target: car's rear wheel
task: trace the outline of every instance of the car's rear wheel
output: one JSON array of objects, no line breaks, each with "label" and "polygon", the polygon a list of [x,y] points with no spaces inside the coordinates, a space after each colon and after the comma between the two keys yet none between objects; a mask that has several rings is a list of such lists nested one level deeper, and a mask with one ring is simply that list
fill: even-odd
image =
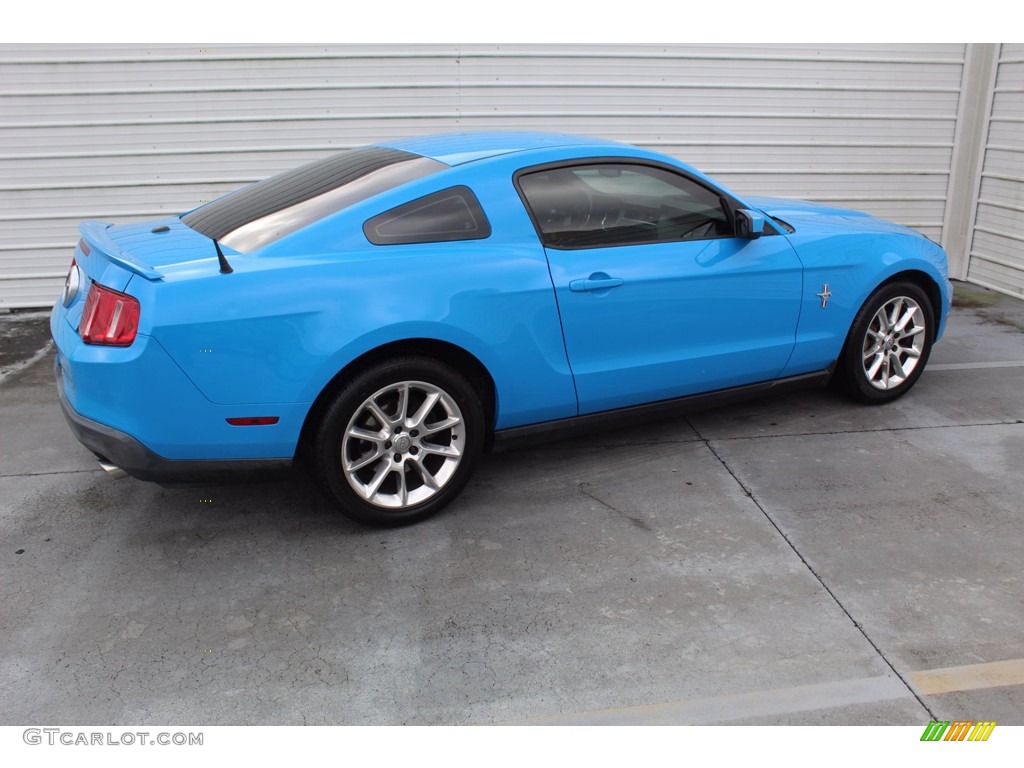
[{"label": "car's rear wheel", "polygon": [[905,394],[918,380],[928,360],[935,333],[933,308],[927,294],[914,283],[898,282],[880,286],[865,303],[855,318],[844,349],[839,373],[847,391],[862,402],[877,404],[889,402]]},{"label": "car's rear wheel", "polygon": [[429,358],[405,357],[381,362],[357,374],[327,407],[314,443],[314,468],[322,485],[345,514],[356,521],[373,526],[393,526],[415,523],[437,512],[457,496],[467,482],[481,454],[484,441],[484,420],[480,398],[463,376],[444,363]]}]

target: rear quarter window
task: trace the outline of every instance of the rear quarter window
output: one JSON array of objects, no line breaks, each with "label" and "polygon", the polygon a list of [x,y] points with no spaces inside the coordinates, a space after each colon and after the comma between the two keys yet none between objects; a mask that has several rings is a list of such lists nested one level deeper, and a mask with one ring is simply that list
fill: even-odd
[{"label": "rear quarter window", "polygon": [[491,228],[489,222],[473,192],[466,186],[456,186],[422,197],[399,206],[366,221],[363,227],[364,234],[371,243],[384,245],[444,242],[483,239],[490,236]]}]

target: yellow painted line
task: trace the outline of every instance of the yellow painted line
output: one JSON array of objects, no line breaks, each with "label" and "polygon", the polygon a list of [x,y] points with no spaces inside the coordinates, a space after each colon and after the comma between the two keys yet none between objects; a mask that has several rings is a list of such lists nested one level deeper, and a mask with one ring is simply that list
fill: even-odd
[{"label": "yellow painted line", "polygon": [[[503,723],[509,725],[695,725],[776,717],[781,715],[900,700],[916,703],[904,682],[889,673],[878,677],[808,684],[794,687],[601,709],[536,715]],[[1024,684],[1024,658],[1005,661],[929,670],[910,673],[910,681],[920,694],[927,695],[994,687]],[[953,728],[956,738],[971,738],[963,728]]]},{"label": "yellow painted line", "polygon": [[511,725],[700,725],[868,704],[904,699],[913,702],[910,692],[902,681],[891,675],[877,677],[810,684],[787,688],[744,693],[577,712],[539,715],[503,724]]},{"label": "yellow painted line", "polygon": [[914,672],[910,674],[911,681],[920,693],[927,695],[1005,686],[1024,685],[1024,658],[1003,661],[937,669]]},{"label": "yellow painted line", "polygon": [[1003,368],[1015,368],[1024,367],[1024,361],[998,361],[992,362],[956,363],[928,365],[928,371],[941,371],[964,370],[980,369]]}]

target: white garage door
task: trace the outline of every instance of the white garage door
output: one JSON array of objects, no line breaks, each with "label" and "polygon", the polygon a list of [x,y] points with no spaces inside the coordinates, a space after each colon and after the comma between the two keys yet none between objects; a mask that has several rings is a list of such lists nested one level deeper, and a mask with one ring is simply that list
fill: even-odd
[{"label": "white garage door", "polygon": [[968,273],[970,281],[1024,298],[1024,44],[1005,44],[1001,46],[989,125]]},{"label": "white garage door", "polygon": [[[965,50],[963,45],[711,46],[235,46],[205,50],[179,46],[24,46],[0,45],[0,309],[50,305],[59,290],[82,219],[94,218],[117,222],[184,211],[236,187],[335,150],[388,137],[460,129],[535,129],[577,132],[633,142],[665,151],[708,171],[739,192],[809,198],[862,209],[914,226],[936,239],[941,237]],[[995,202],[1020,206],[1019,185],[1014,199],[993,175],[987,193]],[[1021,93],[1000,95],[1005,113],[1021,115]],[[978,223],[979,234],[1007,229],[994,212]],[[1006,261],[1006,250],[978,242],[976,247]],[[1019,151],[1004,153],[1022,175]],[[1007,71],[1020,72],[1020,64],[1006,61]]]}]

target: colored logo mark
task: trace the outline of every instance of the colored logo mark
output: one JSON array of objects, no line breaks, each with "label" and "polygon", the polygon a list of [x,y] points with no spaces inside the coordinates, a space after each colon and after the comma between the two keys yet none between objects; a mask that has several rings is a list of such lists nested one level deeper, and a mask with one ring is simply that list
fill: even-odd
[{"label": "colored logo mark", "polygon": [[992,732],[997,724],[996,721],[931,721],[926,727],[920,741],[987,741]]}]

